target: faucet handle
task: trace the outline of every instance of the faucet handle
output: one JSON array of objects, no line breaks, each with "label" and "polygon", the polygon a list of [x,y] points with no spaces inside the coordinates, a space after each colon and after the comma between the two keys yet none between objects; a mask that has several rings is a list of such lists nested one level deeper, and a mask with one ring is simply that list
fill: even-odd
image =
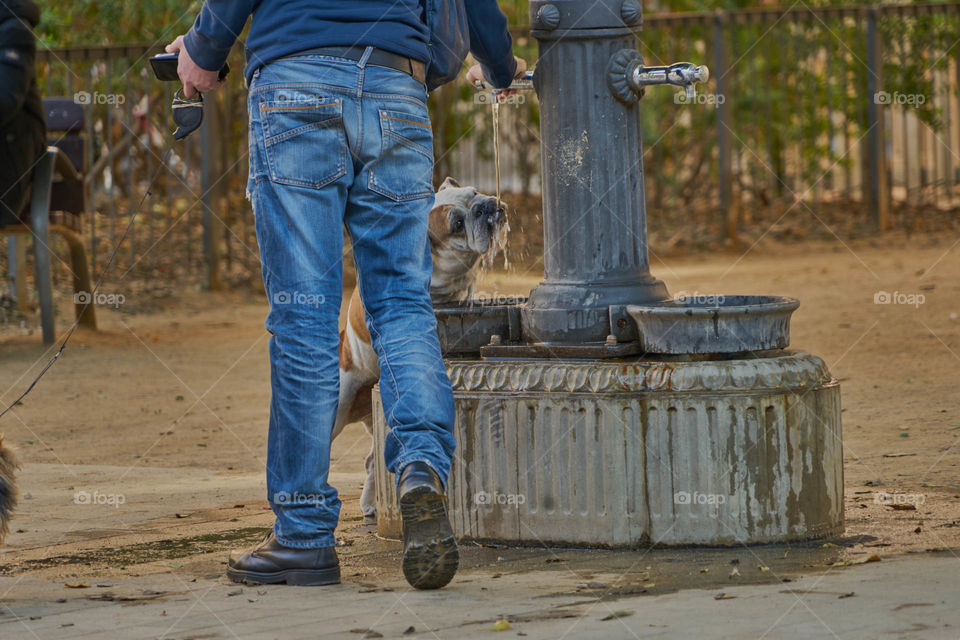
[{"label": "faucet handle", "polygon": [[676,73],[678,77],[678,82],[674,84],[682,84],[687,101],[692,101],[696,96],[696,91],[695,84],[706,82],[709,78],[709,71],[707,67],[703,65],[694,65],[690,63],[678,63],[671,66],[671,69],[676,68]]},{"label": "faucet handle", "polygon": [[[522,91],[523,90],[534,90],[533,79],[534,71],[530,70],[515,78],[509,87],[502,89],[491,89],[495,93],[506,90]],[[482,80],[478,80],[473,83],[476,90],[484,90],[488,87]]]}]

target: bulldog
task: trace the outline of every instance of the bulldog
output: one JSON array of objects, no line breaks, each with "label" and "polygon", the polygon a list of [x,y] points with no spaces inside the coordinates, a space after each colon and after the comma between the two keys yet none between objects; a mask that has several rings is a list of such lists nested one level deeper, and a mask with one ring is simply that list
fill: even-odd
[{"label": "bulldog", "polygon": [[[438,189],[429,217],[428,231],[433,265],[430,288],[433,304],[462,302],[472,297],[475,284],[483,271],[491,265],[497,253],[504,248],[508,229],[505,205],[494,197],[479,193],[474,187],[462,187],[449,176]],[[339,353],[340,385],[338,410],[332,438],[336,438],[347,424],[360,421],[372,438],[371,389],[380,379],[377,355],[371,343],[359,291],[356,287],[350,297],[345,328],[340,332]],[[360,500],[365,521],[373,521],[376,516],[374,468],[375,451],[372,444],[365,461],[367,475]]]}]

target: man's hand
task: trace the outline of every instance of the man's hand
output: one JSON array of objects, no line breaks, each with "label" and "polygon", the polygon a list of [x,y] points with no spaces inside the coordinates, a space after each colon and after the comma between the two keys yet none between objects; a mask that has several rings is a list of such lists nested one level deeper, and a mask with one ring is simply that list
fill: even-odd
[{"label": "man's hand", "polygon": [[184,45],[184,36],[179,36],[171,43],[167,45],[165,49],[167,53],[179,52],[178,59],[178,74],[184,86],[183,94],[185,98],[193,98],[197,92],[206,92],[214,90],[221,86],[222,82],[219,78],[219,71],[209,71],[201,68],[193,61]]},{"label": "man's hand", "polygon": [[[480,65],[476,64],[468,70],[466,78],[469,83],[474,86],[477,81],[487,84]],[[527,71],[527,64],[524,59],[515,56],[517,68],[513,78],[519,78]],[[503,89],[497,92],[498,98],[506,98],[518,93],[516,90]]]}]

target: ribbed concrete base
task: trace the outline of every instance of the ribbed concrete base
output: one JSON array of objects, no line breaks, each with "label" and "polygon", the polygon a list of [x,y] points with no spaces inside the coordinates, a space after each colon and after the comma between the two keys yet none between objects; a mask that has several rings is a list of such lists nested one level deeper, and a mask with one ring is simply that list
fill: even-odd
[{"label": "ribbed concrete base", "polygon": [[[771,357],[736,360],[691,362],[514,360],[508,361],[448,361],[448,370],[457,400],[457,452],[448,489],[453,527],[459,537],[518,544],[563,544],[618,547],[652,544],[673,545],[698,544],[727,545],[815,538],[841,531],[843,524],[843,490],[840,391],[821,359],[803,352],[785,352]],[[393,476],[385,471],[381,457],[377,466],[378,530],[382,536],[400,537]],[[378,393],[374,392],[374,433],[381,452],[385,429]]]}]

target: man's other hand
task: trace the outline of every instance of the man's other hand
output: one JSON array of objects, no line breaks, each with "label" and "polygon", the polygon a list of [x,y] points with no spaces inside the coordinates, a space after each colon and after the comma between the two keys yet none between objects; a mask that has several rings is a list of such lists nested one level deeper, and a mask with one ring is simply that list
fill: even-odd
[{"label": "man's other hand", "polygon": [[[471,85],[475,85],[478,80],[487,84],[480,65],[476,64],[469,69],[466,76],[467,80]],[[527,70],[527,62],[522,58],[515,56],[517,67],[513,78],[520,78]],[[498,98],[507,98],[519,92],[515,90],[504,89],[497,92]]]},{"label": "man's other hand", "polygon": [[206,92],[214,90],[221,86],[222,82],[219,78],[219,71],[210,71],[203,69],[196,64],[190,56],[184,44],[184,36],[179,36],[171,43],[167,45],[165,49],[167,53],[179,52],[178,59],[178,75],[184,86],[183,94],[185,98],[193,98],[197,92]]}]

